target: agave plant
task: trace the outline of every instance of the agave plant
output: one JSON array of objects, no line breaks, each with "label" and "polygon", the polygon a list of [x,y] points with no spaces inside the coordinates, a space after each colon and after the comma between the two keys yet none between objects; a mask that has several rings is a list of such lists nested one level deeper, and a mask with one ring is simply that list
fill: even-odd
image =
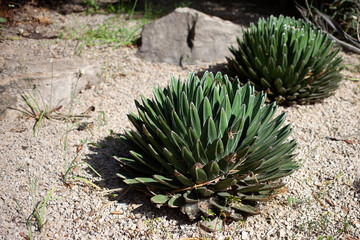
[{"label": "agave plant", "polygon": [[320,29],[315,28],[313,24],[287,17],[281,16],[278,18],[272,16],[268,19],[260,19],[258,23],[257,28],[253,23],[248,31],[243,31],[243,40],[237,37],[238,49],[233,46],[229,49],[234,56],[234,58],[228,58],[228,68],[233,75],[238,75],[241,82],[245,82],[250,81],[258,91],[262,90],[266,91],[270,100],[290,105],[297,103],[315,103],[333,94],[333,91],[338,87],[341,77],[339,70],[342,59],[336,56],[340,49],[333,50],[334,43],[328,39],[328,34],[323,34]]},{"label": "agave plant", "polygon": [[235,219],[241,219],[243,214],[258,214],[255,203],[266,200],[279,188],[285,185],[278,179],[292,173],[298,166],[292,153],[296,145],[295,140],[290,141],[286,140],[291,131],[290,125],[282,126],[285,116],[284,112],[273,119],[277,104],[264,105],[266,95],[262,91],[255,96],[253,88],[249,83],[242,87],[237,79],[231,82],[225,74],[224,78],[219,72],[214,78],[213,73],[205,73],[201,80],[190,73],[186,82],[172,78],[171,83],[167,88],[154,88],[154,99],[150,100],[142,96],[142,102],[135,101],[139,115],[132,113],[127,116],[136,129],[126,132],[122,139],[130,148],[129,157],[115,157],[123,166],[120,176],[128,184],[147,191],[152,195],[151,201],[159,206],[165,205],[175,208],[179,207],[182,212],[188,215],[191,220],[203,215],[207,217],[214,213]]}]

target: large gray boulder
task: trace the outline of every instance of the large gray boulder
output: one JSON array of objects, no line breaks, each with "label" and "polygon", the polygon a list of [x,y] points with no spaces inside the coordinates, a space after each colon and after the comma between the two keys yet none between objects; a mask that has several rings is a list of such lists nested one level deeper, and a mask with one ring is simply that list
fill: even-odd
[{"label": "large gray boulder", "polygon": [[241,37],[242,27],[231,22],[220,19],[220,18],[207,15],[199,11],[189,8],[177,8],[171,13],[145,26],[141,35],[141,46],[139,49],[139,55],[146,60],[157,62],[166,62],[177,65],[191,64],[195,64],[199,62],[213,62],[223,60],[230,55],[229,47],[236,44],[236,37]]},{"label": "large gray boulder", "polygon": [[[49,110],[61,105],[65,107],[69,104],[75,90],[79,91],[89,85],[93,85],[101,82],[101,64],[97,62],[93,62],[82,60],[78,58],[67,58],[63,59],[54,59],[53,62],[46,60],[27,61],[23,66],[14,66],[15,64],[4,70],[3,73],[8,73],[11,69],[13,74],[1,74],[2,81],[0,83],[0,120],[12,118],[18,116],[20,112],[11,108],[21,109],[22,105],[26,110],[30,110],[21,99],[21,95],[24,94],[30,99],[32,95],[43,111],[48,106]],[[80,71],[82,75],[78,80]]]}]

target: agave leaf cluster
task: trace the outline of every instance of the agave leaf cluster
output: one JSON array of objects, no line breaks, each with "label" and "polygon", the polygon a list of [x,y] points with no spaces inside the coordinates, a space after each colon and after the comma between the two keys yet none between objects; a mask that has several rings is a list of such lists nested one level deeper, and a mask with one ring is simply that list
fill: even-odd
[{"label": "agave leaf cluster", "polygon": [[132,113],[127,116],[136,129],[126,132],[122,139],[130,148],[129,155],[125,157],[116,157],[123,167],[119,175],[128,184],[146,191],[154,196],[150,200],[160,206],[177,207],[191,219],[216,213],[234,219],[241,219],[243,214],[254,214],[258,212],[254,206],[257,201],[267,200],[275,190],[284,186],[279,179],[290,174],[298,167],[292,153],[296,145],[295,139],[288,142],[287,138],[291,131],[290,125],[282,126],[285,118],[285,113],[273,117],[276,110],[276,103],[264,105],[266,95],[262,91],[256,95],[253,87],[249,83],[242,87],[237,79],[231,82],[225,74],[224,78],[219,72],[214,78],[213,73],[205,73],[201,80],[191,73],[185,83],[172,77],[170,85],[166,88],[154,87],[155,98],[151,100],[142,96],[141,102],[135,101],[139,114]]},{"label": "agave leaf cluster", "polygon": [[237,38],[238,48],[232,46],[230,50],[234,57],[228,59],[228,68],[233,75],[237,75],[242,82],[250,81],[258,91],[265,90],[271,100],[290,105],[297,103],[315,103],[333,94],[342,78],[339,71],[342,58],[336,56],[340,49],[333,50],[333,41],[329,40],[327,34],[322,33],[321,29],[317,28],[311,23],[306,23],[302,20],[281,16],[278,18],[272,16],[267,19],[261,18],[256,26],[252,23],[249,30],[243,32],[243,39]]}]

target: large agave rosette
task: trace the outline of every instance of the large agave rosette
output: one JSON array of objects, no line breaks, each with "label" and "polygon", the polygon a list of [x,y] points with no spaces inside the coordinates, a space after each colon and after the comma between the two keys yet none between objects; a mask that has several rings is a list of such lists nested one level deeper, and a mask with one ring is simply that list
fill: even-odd
[{"label": "large agave rosette", "polygon": [[243,214],[256,214],[255,202],[267,200],[275,190],[284,186],[279,179],[292,173],[298,167],[292,153],[296,145],[296,141],[286,141],[291,130],[289,125],[283,126],[285,116],[284,112],[273,119],[277,104],[264,105],[266,95],[262,91],[256,95],[253,88],[249,83],[242,87],[237,79],[231,82],[219,73],[214,77],[212,73],[205,73],[201,80],[191,73],[185,83],[172,77],[171,84],[166,88],[154,88],[154,99],[142,98],[141,102],[135,101],[138,115],[132,113],[127,116],[136,129],[126,132],[122,139],[130,148],[129,157],[117,157],[123,167],[120,175],[126,184],[145,190],[154,196],[150,200],[160,206],[178,207],[193,220],[201,215],[208,216],[215,213],[235,219],[241,219]]}]

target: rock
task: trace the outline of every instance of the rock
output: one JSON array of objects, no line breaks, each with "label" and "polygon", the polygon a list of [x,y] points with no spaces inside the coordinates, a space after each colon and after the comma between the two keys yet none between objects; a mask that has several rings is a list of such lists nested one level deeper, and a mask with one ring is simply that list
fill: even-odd
[{"label": "rock", "polygon": [[225,20],[207,15],[199,11],[189,8],[177,8],[172,13],[153,22],[145,26],[141,35],[141,46],[139,49],[139,55],[147,60],[155,62],[166,62],[177,65],[195,64],[198,62],[211,62],[223,60],[231,54],[228,48],[232,45],[237,45],[236,41],[236,37],[241,37],[242,27]]},{"label": "rock", "polygon": [[249,239],[249,235],[246,231],[242,231],[241,236],[242,236],[242,240],[246,240]]},{"label": "rock", "polygon": [[280,228],[279,234],[281,238],[284,238],[286,234],[285,230],[281,229]]},{"label": "rock", "polygon": [[139,220],[136,225],[137,225],[137,227],[140,231],[144,230],[146,226],[145,225],[144,221],[143,220]]},{"label": "rock", "polygon": [[135,230],[137,226],[136,224],[132,224],[130,228],[131,230]]},{"label": "rock", "polygon": [[[30,99],[29,93],[34,97],[44,111],[47,104],[50,110],[60,105],[65,106],[70,103],[75,87],[78,92],[89,85],[93,85],[101,82],[101,66],[98,62],[82,60],[78,58],[66,58],[64,59],[54,59],[52,64],[50,60],[44,60],[28,61],[24,63],[25,67],[13,66],[9,66],[9,69],[5,69],[0,76],[2,80],[0,83],[0,120],[16,117],[21,112],[8,108],[15,108],[20,109],[22,105],[26,110],[30,110],[21,99],[21,94],[27,94]],[[80,72],[81,76],[77,82]]]}]

